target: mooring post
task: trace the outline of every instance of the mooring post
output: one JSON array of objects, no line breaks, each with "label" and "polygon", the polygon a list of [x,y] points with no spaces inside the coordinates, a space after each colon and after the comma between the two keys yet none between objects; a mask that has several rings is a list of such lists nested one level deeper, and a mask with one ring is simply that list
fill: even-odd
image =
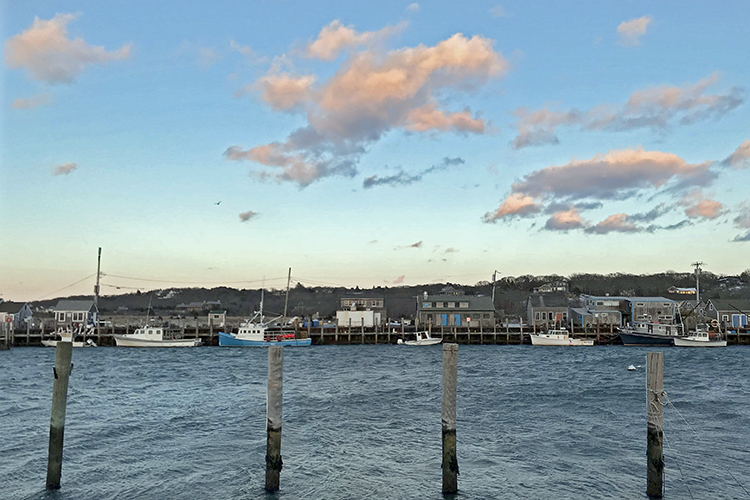
[{"label": "mooring post", "polygon": [[442,413],[442,492],[451,494],[457,492],[457,476],[459,472],[456,450],[456,402],[457,380],[457,357],[458,345],[453,343],[443,344]]},{"label": "mooring post", "polygon": [[50,427],[46,489],[59,489],[60,485],[63,456],[63,443],[67,396],[69,375],[72,369],[72,342],[60,342],[56,345],[55,364],[53,371],[54,377]]},{"label": "mooring post", "polygon": [[663,390],[663,378],[664,356],[663,352],[647,353],[647,479],[647,495],[652,498],[662,498],[663,490],[664,463],[663,454],[663,404],[662,400]]},{"label": "mooring post", "polygon": [[270,492],[277,491],[279,487],[279,477],[283,464],[280,450],[281,446],[282,416],[283,370],[283,346],[271,346],[268,351],[268,374],[267,397],[267,440],[265,489]]}]

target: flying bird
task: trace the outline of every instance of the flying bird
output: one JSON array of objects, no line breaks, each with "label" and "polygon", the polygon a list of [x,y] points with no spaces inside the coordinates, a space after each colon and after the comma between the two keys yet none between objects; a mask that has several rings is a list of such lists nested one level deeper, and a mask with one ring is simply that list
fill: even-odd
[{"label": "flying bird", "polygon": [[217,205],[217,206],[221,204],[221,201],[219,201],[214,204]]}]

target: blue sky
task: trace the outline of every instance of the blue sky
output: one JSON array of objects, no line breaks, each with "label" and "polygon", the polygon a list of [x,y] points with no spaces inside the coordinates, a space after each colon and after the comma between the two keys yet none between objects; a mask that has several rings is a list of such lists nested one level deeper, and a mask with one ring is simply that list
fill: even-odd
[{"label": "blue sky", "polygon": [[103,294],[190,285],[251,287],[284,285],[287,267],[301,283],[370,286],[446,281],[473,284],[498,270],[502,275],[685,271],[699,259],[714,273],[734,274],[750,267],[750,115],[747,98],[750,3],[737,1],[708,6],[703,2],[470,2],[378,2],[178,2],[2,2],[3,55],[0,193],[0,297],[22,301],[91,291],[98,247],[102,247]]}]

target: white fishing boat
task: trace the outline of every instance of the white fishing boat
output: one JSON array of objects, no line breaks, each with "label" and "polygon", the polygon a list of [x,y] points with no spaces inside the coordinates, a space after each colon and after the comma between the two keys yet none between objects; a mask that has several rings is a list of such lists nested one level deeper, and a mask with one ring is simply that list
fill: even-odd
[{"label": "white fishing boat", "polygon": [[115,340],[117,347],[159,347],[163,348],[180,347],[193,347],[201,345],[201,340],[198,338],[181,338],[176,334],[166,331],[165,327],[145,326],[136,330],[132,333],[121,335],[114,335]]},{"label": "white fishing boat", "polygon": [[88,339],[85,341],[74,341],[76,335],[81,335],[85,337],[84,333],[93,334],[93,327],[86,329],[79,328],[75,330],[71,329],[67,329],[60,327],[55,334],[59,337],[59,340],[42,340],[41,342],[43,346],[50,347],[57,347],[58,342],[68,342],[72,343],[74,348],[89,347],[96,347],[96,343],[92,339]]},{"label": "white fishing boat", "polygon": [[442,338],[432,338],[428,331],[420,331],[415,333],[415,340],[406,340],[398,339],[396,343],[402,345],[417,346],[423,346],[440,344],[442,342]]},{"label": "white fishing boat", "polygon": [[713,332],[703,328],[698,328],[696,331],[685,337],[675,338],[673,343],[677,347],[726,347],[727,343],[726,339],[722,337],[720,333]]},{"label": "white fishing boat", "polygon": [[532,343],[532,345],[555,346],[594,346],[594,340],[586,340],[570,337],[569,332],[564,328],[560,328],[558,329],[549,329],[546,333],[530,334]]}]

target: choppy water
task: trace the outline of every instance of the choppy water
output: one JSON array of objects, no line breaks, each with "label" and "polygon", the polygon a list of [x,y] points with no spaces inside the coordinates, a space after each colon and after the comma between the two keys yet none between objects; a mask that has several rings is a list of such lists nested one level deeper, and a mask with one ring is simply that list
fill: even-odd
[{"label": "choppy water", "polygon": [[[142,349],[104,348],[74,350],[66,419],[62,489],[53,493],[44,491],[52,384],[53,348],[16,348],[0,354],[0,498],[7,499],[300,499],[441,499],[441,346],[421,348],[358,345],[285,348],[281,491],[271,496],[264,493],[266,350],[250,348]],[[646,347],[545,348],[526,346],[459,346],[457,423],[460,499],[630,499],[645,498],[646,401],[644,368],[628,373],[627,365],[645,365]],[[734,478],[750,491],[750,347],[729,347],[725,349],[665,349],[665,388],[676,409],[665,407],[666,498],[750,498]]]}]

